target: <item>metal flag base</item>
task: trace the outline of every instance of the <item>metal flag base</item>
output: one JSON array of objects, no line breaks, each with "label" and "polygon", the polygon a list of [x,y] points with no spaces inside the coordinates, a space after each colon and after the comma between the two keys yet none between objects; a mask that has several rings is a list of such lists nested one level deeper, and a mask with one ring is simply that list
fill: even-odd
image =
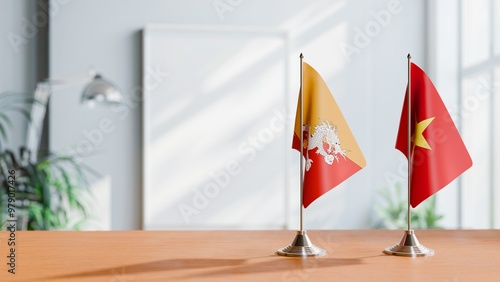
[{"label": "metal flag base", "polygon": [[383,252],[390,255],[405,256],[413,257],[428,256],[434,256],[434,250],[427,248],[421,244],[419,242],[415,234],[414,235],[414,230],[405,230],[405,233],[401,240],[399,244],[386,248]]},{"label": "metal flag base", "polygon": [[305,230],[297,231],[297,235],[292,243],[286,247],[282,248],[277,251],[277,254],[283,256],[301,257],[316,256],[321,256],[326,254],[326,251],[314,245],[310,240]]}]

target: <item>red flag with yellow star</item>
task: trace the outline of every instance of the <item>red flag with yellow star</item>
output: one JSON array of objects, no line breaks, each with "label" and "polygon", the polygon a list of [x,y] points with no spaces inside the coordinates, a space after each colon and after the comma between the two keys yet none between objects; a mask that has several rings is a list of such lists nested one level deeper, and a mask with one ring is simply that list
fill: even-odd
[{"label": "red flag with yellow star", "polygon": [[[465,171],[472,166],[472,161],[455,125],[435,87],[423,70],[413,63],[411,63],[411,155],[410,202],[412,207],[416,207],[423,201],[447,185]],[[408,159],[408,92],[406,92],[396,143],[396,148],[402,152]]]},{"label": "red flag with yellow star", "polygon": [[292,148],[301,151],[300,134],[303,134],[303,154],[306,162],[303,182],[303,204],[306,208],[315,200],[339,184],[364,167],[366,163],[363,155],[338,106],[324,81],[317,71],[304,61],[303,65],[303,125],[300,121],[300,95],[297,108]]}]

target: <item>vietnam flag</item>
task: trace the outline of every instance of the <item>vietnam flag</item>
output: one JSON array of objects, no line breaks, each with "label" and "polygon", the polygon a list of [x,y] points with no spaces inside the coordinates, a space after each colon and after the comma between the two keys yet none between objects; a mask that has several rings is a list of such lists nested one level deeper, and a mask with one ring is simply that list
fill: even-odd
[{"label": "vietnam flag", "polygon": [[[423,70],[411,62],[411,154],[410,202],[412,207],[416,207],[423,201],[444,187],[473,165],[472,161],[455,125],[436,89]],[[408,93],[406,93],[395,147],[408,157]]]},{"label": "vietnam flag", "polygon": [[305,159],[305,167],[303,189],[303,204],[306,208],[315,200],[364,167],[366,163],[361,151],[344,118],[339,108],[322,77],[308,63],[303,63],[303,118],[303,125],[300,124],[300,93],[297,109],[292,147],[300,152],[300,134],[303,133],[303,155]]}]

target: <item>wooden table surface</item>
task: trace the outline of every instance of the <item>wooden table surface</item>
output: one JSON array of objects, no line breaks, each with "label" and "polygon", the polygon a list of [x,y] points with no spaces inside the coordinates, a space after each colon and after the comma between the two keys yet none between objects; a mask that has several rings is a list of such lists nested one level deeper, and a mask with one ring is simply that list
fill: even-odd
[{"label": "wooden table surface", "polygon": [[295,236],[295,231],[118,231],[86,232],[56,231],[19,231],[15,233],[16,274],[9,273],[8,259],[10,252],[8,244],[9,232],[0,232],[0,281],[188,281],[192,280],[199,281],[427,281],[453,282],[472,281],[500,281],[500,230],[417,230],[416,234],[421,243],[435,250],[435,256],[416,258],[390,256],[382,253],[383,249],[397,243],[403,235],[403,231],[375,230],[356,230],[352,231],[308,231],[309,236],[315,244],[327,250],[326,256],[304,259],[276,256],[276,250],[289,244]]}]

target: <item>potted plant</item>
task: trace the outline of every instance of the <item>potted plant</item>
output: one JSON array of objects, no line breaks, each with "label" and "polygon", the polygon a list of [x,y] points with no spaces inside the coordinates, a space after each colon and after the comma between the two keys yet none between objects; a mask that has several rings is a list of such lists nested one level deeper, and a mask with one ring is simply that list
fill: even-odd
[{"label": "potted plant", "polygon": [[50,154],[32,159],[30,150],[23,146],[19,146],[18,153],[5,147],[5,142],[8,138],[8,129],[12,128],[12,123],[7,111],[13,111],[18,112],[30,120],[30,112],[26,109],[36,101],[24,95],[6,93],[0,95],[0,199],[3,204],[0,221],[4,226],[9,218],[17,217],[17,229],[38,230],[69,229],[78,229],[88,217],[88,200],[91,195],[86,173],[93,170],[78,162],[73,156]]},{"label": "potted plant", "polygon": [[[393,193],[390,189],[385,188],[381,191],[381,195],[384,200],[384,204],[375,206],[376,213],[379,218],[375,226],[379,228],[398,229],[403,229],[407,228],[407,200],[405,196],[403,196],[401,183],[397,182],[394,185]],[[435,194],[411,211],[411,223],[413,228],[420,229],[441,229],[440,221],[443,219],[443,216],[437,212],[437,203]]]}]

